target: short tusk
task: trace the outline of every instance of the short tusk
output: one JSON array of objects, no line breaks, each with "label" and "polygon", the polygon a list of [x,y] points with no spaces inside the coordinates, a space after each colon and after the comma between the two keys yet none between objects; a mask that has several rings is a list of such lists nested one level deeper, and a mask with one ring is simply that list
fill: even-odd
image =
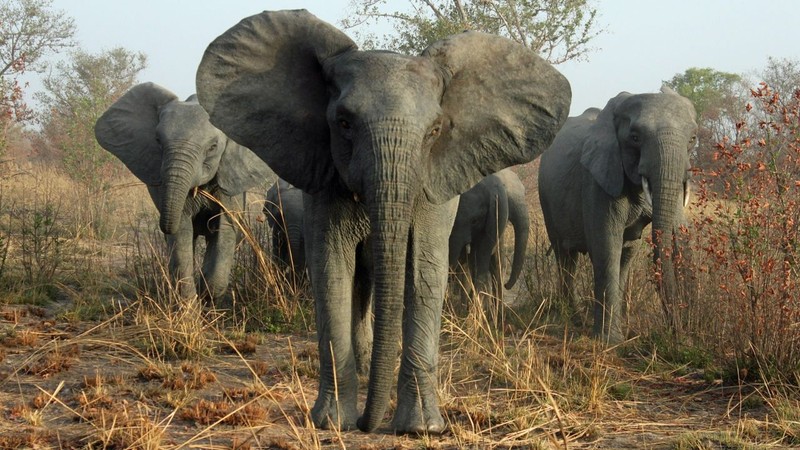
[{"label": "short tusk", "polygon": [[192,198],[196,198],[197,194],[198,194],[199,188],[200,187],[196,186],[192,189]]},{"label": "short tusk", "polygon": [[646,177],[642,177],[642,184],[645,200],[648,205],[652,207],[653,203],[652,196],[650,188],[649,183]]},{"label": "short tusk", "polygon": [[360,198],[358,194],[354,192],[353,195],[353,199],[356,203],[360,202]]},{"label": "short tusk", "polygon": [[684,200],[683,205],[685,209],[688,205],[690,200],[690,186],[689,182],[684,182]]}]

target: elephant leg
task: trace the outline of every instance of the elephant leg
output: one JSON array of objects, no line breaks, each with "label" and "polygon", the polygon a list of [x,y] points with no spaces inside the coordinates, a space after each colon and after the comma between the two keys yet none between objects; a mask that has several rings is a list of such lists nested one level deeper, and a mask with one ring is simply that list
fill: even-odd
[{"label": "elephant leg", "polygon": [[622,299],[620,320],[627,320],[628,300],[625,294],[627,290],[627,285],[631,263],[638,251],[639,246],[634,242],[625,242],[622,249],[620,269],[620,291]]},{"label": "elephant leg", "polygon": [[493,250],[496,248],[496,242],[493,237],[487,236],[487,238],[479,240],[473,243],[469,257],[470,259],[470,270],[475,290],[480,293],[487,293],[491,295],[491,270]]},{"label": "elephant leg", "polygon": [[311,412],[312,420],[317,427],[328,429],[354,429],[358,418],[357,403],[358,383],[353,341],[352,320],[356,253],[356,247],[361,237],[354,234],[354,230],[369,230],[368,220],[362,209],[353,203],[323,193],[316,195],[310,205],[313,222],[309,227],[313,244],[310,252],[312,276],[312,285],[315,302],[320,365],[319,395]]},{"label": "elephant leg", "polygon": [[230,280],[230,274],[234,259],[234,254],[238,239],[238,234],[235,226],[227,214],[220,212],[218,216],[214,219],[217,223],[218,227],[207,235],[207,246],[202,268],[204,288],[203,297],[215,302],[225,296]]},{"label": "elephant leg", "polygon": [[197,295],[196,285],[194,279],[194,259],[195,237],[190,217],[183,217],[177,233],[165,235],[168,250],[169,260],[169,272],[176,291],[181,298],[191,298]]},{"label": "elephant leg", "polygon": [[397,407],[392,424],[394,429],[401,432],[420,433],[441,433],[446,427],[440,412],[438,402],[437,369],[442,306],[446,288],[448,267],[448,236],[451,229],[458,203],[456,198],[442,205],[433,205],[421,200],[417,206],[408,256],[411,269],[407,272],[405,302],[403,318],[403,347],[398,384]]},{"label": "elephant leg", "polygon": [[573,312],[577,311],[578,306],[578,301],[575,286],[575,279],[577,268],[578,256],[578,252],[563,249],[562,250],[556,242],[553,247],[559,269],[560,295],[567,303],[568,308]]},{"label": "elephant leg", "polygon": [[624,338],[621,326],[622,305],[623,301],[620,285],[620,262],[622,258],[622,239],[614,236],[609,239],[600,241],[593,249],[591,256],[594,274],[594,319],[593,334],[604,342],[613,344],[621,342]]},{"label": "elephant leg", "polygon": [[352,317],[353,344],[358,375],[368,376],[370,367],[373,336],[372,286],[373,278],[371,267],[372,256],[367,243],[361,243],[356,250],[356,274],[353,292]]}]

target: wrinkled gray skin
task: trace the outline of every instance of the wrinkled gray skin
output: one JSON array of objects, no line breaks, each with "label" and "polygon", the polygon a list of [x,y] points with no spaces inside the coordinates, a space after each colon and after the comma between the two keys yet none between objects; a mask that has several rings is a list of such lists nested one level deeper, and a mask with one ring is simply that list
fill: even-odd
[{"label": "wrinkled gray skin", "polygon": [[505,285],[505,289],[511,289],[520,275],[525,259],[530,224],[524,186],[517,175],[508,168],[485,178],[471,189],[461,195],[456,216],[449,240],[449,255],[450,267],[459,275],[466,268],[471,276],[472,284],[478,292],[488,292],[497,298],[502,298],[502,238],[508,223],[513,225],[515,238],[514,251],[509,278]]},{"label": "wrinkled gray skin", "polygon": [[[273,174],[265,163],[249,150],[229,139],[209,122],[208,115],[193,96],[182,102],[171,91],[152,83],[143,83],[132,88],[108,109],[95,124],[96,139],[101,146],[116,156],[145,184],[160,214],[160,228],[164,232],[169,252],[169,269],[180,295],[187,298],[197,294],[194,272],[194,255],[197,237],[205,236],[207,246],[202,265],[201,296],[209,300],[218,299],[226,293],[237,239],[237,231],[228,216],[221,213],[224,208],[233,211],[242,211],[241,194],[247,189],[258,185]],[[200,192],[208,193],[219,201],[211,200]]]},{"label": "wrinkled gray skin", "polygon": [[[212,122],[242,144],[252,148],[282,178],[306,192],[310,202],[305,203],[313,251],[308,260],[315,300],[320,359],[320,390],[311,414],[317,427],[374,430],[381,424],[389,401],[400,340],[402,352],[392,429],[397,432],[441,432],[446,426],[438,408],[437,387],[438,338],[448,267],[448,238],[457,207],[457,197],[485,176],[506,167],[531,160],[547,147],[567,116],[571,95],[567,80],[536,54],[508,40],[478,33],[464,33],[435,43],[418,57],[380,51],[358,51],[352,39],[303,10],[268,12],[246,18],[210,44],[199,67],[197,81],[199,100],[209,112]],[[370,307],[361,291],[372,290],[374,301],[374,338],[366,403],[362,417],[357,411],[358,387],[355,351],[359,344],[357,324],[368,320]],[[372,251],[368,272],[358,263],[366,250]]]},{"label": "wrinkled gray skin", "polygon": [[291,267],[296,280],[300,280],[306,270],[303,211],[303,192],[284,180],[278,179],[267,192],[263,211],[271,230],[272,253],[274,258],[285,267]]},{"label": "wrinkled gray skin", "polygon": [[568,119],[551,146],[542,154],[539,177],[539,193],[547,231],[562,274],[562,292],[571,302],[575,302],[574,277],[578,253],[589,253],[594,273],[594,334],[604,342],[617,343],[623,340],[624,289],[630,262],[636,252],[643,228],[652,222],[655,261],[662,274],[661,293],[671,299],[677,295],[676,275],[671,258],[661,258],[666,254],[682,250],[674,247],[673,239],[676,228],[685,223],[684,208],[688,201],[689,151],[696,143],[695,111],[689,100],[667,89],[662,89],[662,93],[633,95],[625,92],[611,99],[603,110],[591,108],[579,116]]}]

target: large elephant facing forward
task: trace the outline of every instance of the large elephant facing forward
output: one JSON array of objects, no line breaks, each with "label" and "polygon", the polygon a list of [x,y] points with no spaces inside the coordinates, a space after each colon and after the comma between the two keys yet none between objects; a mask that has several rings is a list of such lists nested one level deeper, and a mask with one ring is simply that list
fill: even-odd
[{"label": "large elephant facing forward", "polygon": [[485,178],[472,188],[460,196],[459,206],[449,240],[449,259],[451,267],[457,274],[467,270],[471,276],[473,286],[479,292],[487,292],[498,298],[502,298],[503,280],[503,265],[502,244],[506,226],[510,222],[514,229],[514,251],[508,280],[504,287],[509,290],[514,286],[523,268],[527,246],[530,224],[524,186],[517,175],[510,169],[504,169]]},{"label": "large elephant facing forward", "polygon": [[[202,266],[202,296],[212,299],[219,298],[226,292],[237,239],[237,230],[224,210],[242,211],[241,193],[262,183],[273,174],[266,164],[248,149],[232,141],[210,123],[208,115],[193,96],[182,102],[170,91],[153,83],[144,83],[131,88],[100,117],[95,125],[96,139],[100,145],[121,160],[132,173],[145,183],[160,214],[160,228],[164,232],[169,252],[169,269],[181,297],[190,297],[198,294],[194,278],[195,244],[198,236],[205,236],[207,246]],[[216,201],[199,192],[212,195]]]},{"label": "large elephant facing forward", "polygon": [[652,222],[655,261],[660,272],[662,294],[673,299],[677,296],[677,283],[673,256],[683,248],[674,248],[675,232],[685,222],[684,209],[688,202],[689,152],[696,142],[695,110],[690,101],[665,87],[661,93],[637,94],[621,93],[609,101],[603,110],[592,108],[577,117],[570,118],[541,158],[539,178],[539,192],[547,232],[561,270],[563,294],[574,302],[573,281],[578,253],[589,253],[594,273],[594,334],[605,342],[616,343],[624,338],[622,326],[624,283],[644,227]]},{"label": "large elephant facing forward", "polygon": [[[315,300],[320,361],[319,394],[310,415],[317,426],[375,430],[381,423],[388,404],[397,360],[398,341],[402,336],[402,354],[392,428],[398,432],[442,432],[445,424],[438,407],[437,367],[441,312],[448,274],[448,238],[457,207],[457,197],[487,175],[508,166],[529,161],[546,148],[566,118],[571,96],[569,84],[561,74],[530,50],[504,38],[472,32],[456,35],[433,44],[418,57],[383,51],[362,51],[342,32],[305,11],[277,11],[247,17],[210,44],[198,68],[197,83],[200,102],[209,111],[212,122],[238,142],[253,149],[282,178],[306,192],[312,254],[308,260]],[[374,295],[374,336],[366,405],[359,419],[354,329],[369,317],[370,307],[357,287],[370,286]],[[359,270],[358,259],[371,245],[372,263],[367,271]]]}]

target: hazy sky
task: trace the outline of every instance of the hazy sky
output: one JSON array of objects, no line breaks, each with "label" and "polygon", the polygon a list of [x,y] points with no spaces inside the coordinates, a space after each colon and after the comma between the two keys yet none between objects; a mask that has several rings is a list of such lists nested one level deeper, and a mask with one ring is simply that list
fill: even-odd
[{"label": "hazy sky", "polygon": [[[690,67],[711,67],[717,70],[742,74],[750,74],[764,67],[769,57],[800,59],[800,48],[797,31],[800,26],[800,2],[792,0],[594,0],[600,12],[599,23],[605,31],[590,44],[597,49],[589,54],[586,61],[565,63],[556,67],[571,81],[573,93],[572,116],[591,106],[603,106],[609,98],[624,90],[636,93],[657,91],[663,81]],[[322,19],[335,25],[345,16],[350,0],[137,0],[54,0],[54,7],[65,11],[74,18],[78,29],[77,38],[83,50],[94,53],[120,46],[148,55],[148,68],[140,74],[140,80],[157,82],[183,98],[193,93],[196,67],[207,44],[242,18],[267,9],[305,8]],[[404,9],[406,1],[390,0],[392,4]],[[37,89],[37,83],[33,82],[30,89]]]}]

